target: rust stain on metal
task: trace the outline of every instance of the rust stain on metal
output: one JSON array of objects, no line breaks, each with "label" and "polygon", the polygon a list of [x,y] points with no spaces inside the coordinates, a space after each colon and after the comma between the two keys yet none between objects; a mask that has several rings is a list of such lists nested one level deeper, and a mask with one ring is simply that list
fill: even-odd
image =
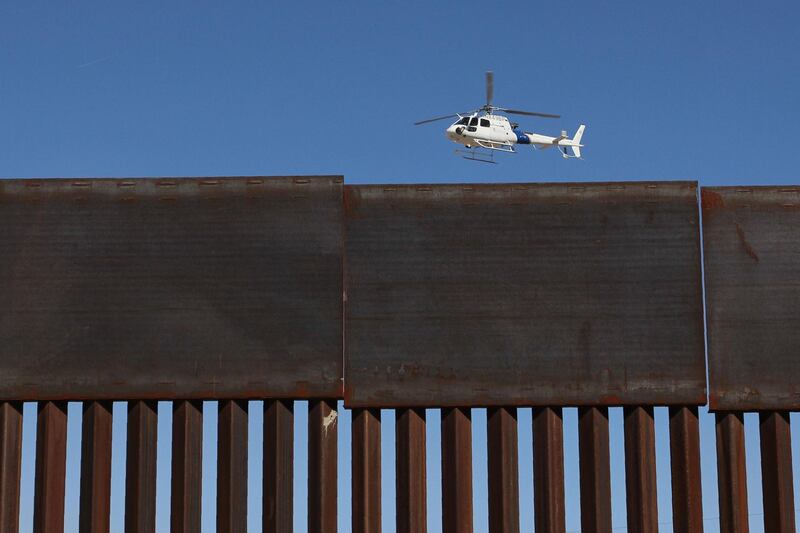
[{"label": "rust stain on metal", "polygon": [[725,204],[722,195],[714,191],[704,188],[701,191],[701,205],[703,209],[709,209],[722,208]]},{"label": "rust stain on metal", "polygon": [[747,240],[743,229],[740,223],[737,222],[735,225],[738,238],[748,256],[750,256],[755,262],[759,262],[759,256]]},{"label": "rust stain on metal", "polygon": [[785,208],[787,187],[751,187],[749,188],[725,187],[703,188],[702,196],[719,198],[715,205],[703,204],[703,236],[707,317],[709,396],[710,408],[721,411],[794,410],[800,408],[800,322],[800,289],[797,272],[797,258],[800,253],[800,210]]}]

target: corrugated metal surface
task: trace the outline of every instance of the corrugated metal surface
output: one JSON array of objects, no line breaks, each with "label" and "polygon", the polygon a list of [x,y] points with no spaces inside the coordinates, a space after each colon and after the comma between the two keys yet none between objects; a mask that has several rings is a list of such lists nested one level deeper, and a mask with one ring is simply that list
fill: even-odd
[{"label": "corrugated metal surface", "polygon": [[336,397],[341,395],[342,177],[84,180],[0,180],[0,346],[0,399],[141,399],[160,398]]},{"label": "corrugated metal surface", "polygon": [[800,187],[726,187],[722,188],[703,188],[702,197],[708,330],[709,400],[712,410],[797,410],[800,406],[800,262]]},{"label": "corrugated metal surface", "polygon": [[346,403],[353,406],[575,405],[622,404],[701,404],[705,402],[701,277],[696,186],[692,181],[600,184],[388,186],[345,186],[346,252]]}]

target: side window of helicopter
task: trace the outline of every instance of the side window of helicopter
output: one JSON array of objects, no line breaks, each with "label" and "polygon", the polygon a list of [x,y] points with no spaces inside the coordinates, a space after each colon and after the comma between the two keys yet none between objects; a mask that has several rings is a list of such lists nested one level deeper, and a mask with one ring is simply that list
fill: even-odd
[{"label": "side window of helicopter", "polygon": [[473,116],[470,120],[469,125],[467,130],[470,132],[475,132],[477,128],[476,128],[478,124],[478,118],[477,116]]},{"label": "side window of helicopter", "polygon": [[480,126],[482,127],[486,127],[486,128],[490,127],[490,125],[489,120],[485,119],[481,119],[480,122]]}]

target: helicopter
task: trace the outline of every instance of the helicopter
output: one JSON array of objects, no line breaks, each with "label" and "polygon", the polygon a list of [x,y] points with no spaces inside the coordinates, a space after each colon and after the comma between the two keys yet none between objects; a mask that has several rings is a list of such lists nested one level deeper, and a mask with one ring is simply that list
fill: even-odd
[{"label": "helicopter", "polygon": [[455,113],[415,122],[414,126],[457,117],[457,120],[446,129],[446,135],[449,140],[464,146],[467,150],[456,150],[456,153],[461,153],[465,159],[490,163],[494,163],[494,152],[516,153],[515,145],[530,145],[539,150],[557,147],[565,159],[575,158],[581,160],[581,140],[586,126],[581,124],[573,137],[569,138],[566,131],[555,137],[519,130],[519,124],[510,121],[508,117],[497,113],[540,117],[545,118],[561,118],[557,115],[505,108],[493,105],[493,72],[487,71],[485,76],[486,86],[486,104],[476,110],[460,113]]}]

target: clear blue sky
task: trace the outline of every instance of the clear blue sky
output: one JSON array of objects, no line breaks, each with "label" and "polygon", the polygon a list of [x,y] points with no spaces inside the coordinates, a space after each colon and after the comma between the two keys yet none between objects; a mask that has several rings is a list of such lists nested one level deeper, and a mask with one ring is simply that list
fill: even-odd
[{"label": "clear blue sky", "polygon": [[[698,179],[702,185],[796,183],[800,83],[800,6],[795,2],[541,2],[522,5],[479,2],[326,3],[202,2],[78,2],[49,4],[35,1],[0,3],[0,177],[343,174],[349,182],[549,181],[647,179]],[[554,134],[586,123],[584,161],[564,161],[554,152],[537,152],[524,148],[495,165],[471,163],[452,155],[455,146],[444,139],[442,123],[414,128],[415,120],[476,107],[483,102],[483,71],[495,70],[495,102],[502,105],[562,114],[562,120],[521,120],[524,128]],[[520,414],[523,531],[531,531],[532,499],[529,410]],[[575,415],[566,412],[568,530],[578,530]],[[486,521],[485,462],[485,413],[475,412],[475,439],[477,532]],[[78,416],[70,417],[67,530],[77,531]],[[612,438],[615,525],[624,526],[621,421],[614,411]],[[716,518],[712,421],[703,417],[704,485],[707,517]],[[32,418],[26,418],[22,530],[30,529],[32,486]],[[117,409],[113,513],[117,531],[122,519],[122,410]],[[665,414],[658,412],[661,521],[669,521]],[[748,436],[753,531],[759,531],[758,435]],[[162,532],[168,527],[168,447],[160,447],[159,522]],[[298,445],[297,531],[304,531],[304,447]],[[212,505],[214,448],[208,440],[204,498]],[[437,414],[431,412],[431,481],[435,487],[438,437]],[[341,467],[341,509],[349,513],[347,463]],[[298,443],[305,438],[304,404],[297,404]],[[260,489],[251,483],[251,502],[260,513]],[[342,450],[349,439],[348,416],[342,416]],[[384,493],[393,495],[393,475],[386,474]],[[438,491],[432,489],[430,511],[436,516]],[[386,470],[392,466],[392,446],[385,449]],[[260,433],[260,415],[253,419],[253,439]],[[392,507],[388,507],[385,531],[392,531]],[[215,416],[206,417],[208,431],[215,429]],[[204,523],[213,530],[213,514],[205,514]],[[251,467],[260,473],[257,453]],[[169,415],[159,420],[167,432]],[[383,436],[394,435],[389,423]]]}]

